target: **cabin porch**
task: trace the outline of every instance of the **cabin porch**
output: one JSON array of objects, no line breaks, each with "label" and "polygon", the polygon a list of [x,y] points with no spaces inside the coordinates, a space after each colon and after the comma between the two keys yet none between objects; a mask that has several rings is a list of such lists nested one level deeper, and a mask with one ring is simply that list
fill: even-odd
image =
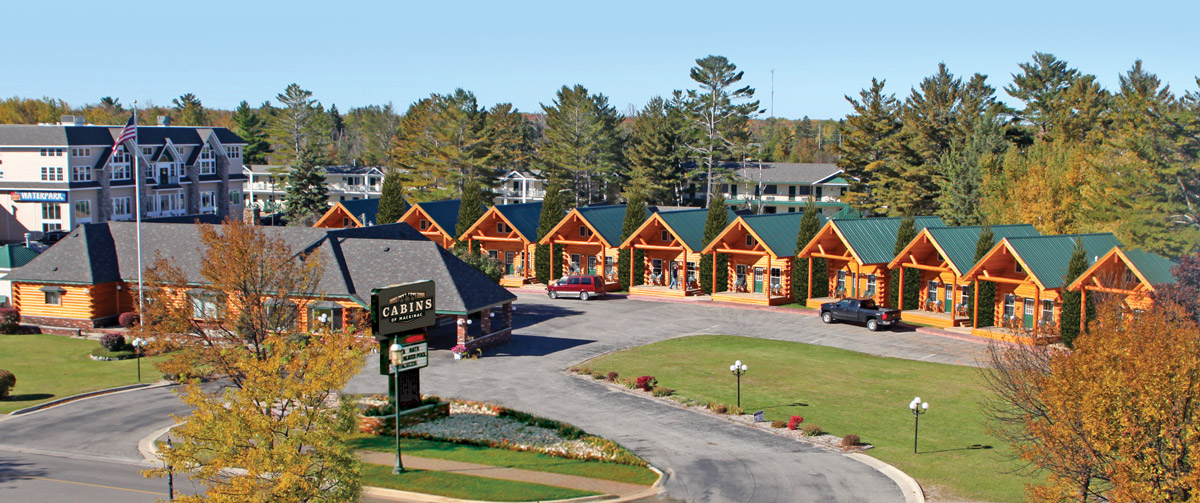
[{"label": "cabin porch", "polygon": [[723,292],[717,292],[712,295],[712,301],[729,302],[767,306],[787,304],[791,302],[791,298],[783,295],[769,295],[765,293],[727,291]]},{"label": "cabin porch", "polygon": [[836,302],[840,300],[845,297],[812,297],[807,299],[805,304],[807,308],[815,309],[819,309],[821,305],[825,303]]},{"label": "cabin porch", "polygon": [[642,285],[632,286],[629,291],[629,295],[639,296],[646,296],[668,298],[684,298],[691,295],[699,295],[703,293],[699,288],[685,290],[668,286],[656,285]]},{"label": "cabin porch", "polygon": [[924,310],[906,310],[901,312],[901,321],[906,322],[917,323],[942,328],[970,325],[970,320],[964,309],[957,313],[953,313]]}]

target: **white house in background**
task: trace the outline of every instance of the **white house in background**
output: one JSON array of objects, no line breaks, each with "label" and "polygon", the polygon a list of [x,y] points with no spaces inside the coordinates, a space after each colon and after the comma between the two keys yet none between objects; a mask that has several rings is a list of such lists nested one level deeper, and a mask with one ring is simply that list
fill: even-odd
[{"label": "white house in background", "polygon": [[[849,184],[842,169],[831,163],[794,163],[752,162],[742,163],[726,162],[722,167],[733,172],[734,183],[715,183],[714,191],[722,194],[729,205],[746,205],[762,214],[802,212],[809,200],[814,200],[824,216],[829,217],[849,206],[841,200]],[[691,184],[688,191],[692,199],[702,203],[704,199],[704,181],[700,180]]]},{"label": "white house in background", "polygon": [[499,183],[496,189],[497,195],[493,201],[497,204],[510,204],[540,201],[544,199],[546,180],[540,176],[541,172],[537,170],[511,170],[499,178]]},{"label": "white house in background", "polygon": [[71,229],[81,223],[135,219],[135,162],[141,166],[143,179],[141,186],[142,216],[151,218],[207,213],[222,216],[242,214],[242,150],[247,142],[228,129],[213,127],[172,127],[168,117],[160,117],[158,126],[138,126],[138,152],[128,152],[134,147],[129,141],[113,152],[113,145],[123,126],[89,125],[83,116],[66,115],[56,124],[22,125],[0,125],[0,241],[20,241],[28,231],[39,237],[43,232]]},{"label": "white house in background", "polygon": [[[341,166],[328,166],[320,168],[325,174],[330,203],[353,200],[376,198],[380,197],[382,181],[384,174],[380,167]],[[242,166],[247,180],[244,185],[243,191],[247,208],[259,207],[265,209],[271,206],[282,208],[288,174],[291,170],[291,166],[260,165]]]},{"label": "white house in background", "polygon": [[0,245],[0,307],[11,307],[12,289],[10,280],[6,279],[9,273],[14,269],[19,268],[38,256],[38,252],[36,250],[17,244]]}]

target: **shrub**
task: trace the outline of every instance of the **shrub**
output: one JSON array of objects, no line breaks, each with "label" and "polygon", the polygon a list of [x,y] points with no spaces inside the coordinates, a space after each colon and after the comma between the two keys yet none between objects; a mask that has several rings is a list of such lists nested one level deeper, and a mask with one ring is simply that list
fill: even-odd
[{"label": "shrub", "polygon": [[109,351],[114,352],[121,351],[126,348],[126,342],[123,335],[114,333],[110,333],[101,337],[100,342],[101,346]]},{"label": "shrub", "polygon": [[20,313],[14,308],[0,308],[0,333],[14,334],[18,332],[20,325]]},{"label": "shrub", "polygon": [[738,406],[733,406],[728,408],[728,413],[731,415],[741,415],[745,413],[743,408]]},{"label": "shrub", "polygon": [[621,385],[622,384],[629,389],[637,389],[637,384],[635,380],[631,379],[625,379],[620,381]]},{"label": "shrub", "polygon": [[841,444],[841,448],[846,449],[852,448],[860,444],[860,439],[858,435],[854,434],[848,434],[842,437]]},{"label": "shrub", "polygon": [[770,425],[774,428],[780,429],[786,427],[788,423],[782,420],[773,420]]},{"label": "shrub", "polygon": [[0,400],[6,399],[9,395],[11,390],[15,387],[16,381],[15,375],[9,371],[0,369]]},{"label": "shrub", "polygon": [[605,374],[601,372],[597,371],[591,373],[591,377],[596,380],[600,380],[605,378]]},{"label": "shrub", "polygon": [[593,372],[592,371],[589,367],[574,367],[572,370],[578,374],[589,375]]},{"label": "shrub", "polygon": [[140,322],[140,315],[135,312],[124,312],[119,315],[118,320],[118,324],[122,327],[126,328],[130,328],[136,324]]},{"label": "shrub", "polygon": [[803,426],[802,431],[805,436],[817,436],[822,434],[824,432],[820,426],[813,424],[808,424]]},{"label": "shrub", "polygon": [[787,424],[788,429],[792,430],[796,430],[799,426],[804,420],[804,418],[800,416],[791,416]]},{"label": "shrub", "polygon": [[616,371],[611,371],[607,373],[607,381],[612,382],[618,381],[617,380],[619,375]]},{"label": "shrub", "polygon": [[708,406],[709,409],[718,414],[724,414],[728,411],[728,407],[724,404],[720,403],[710,403]]},{"label": "shrub", "polygon": [[137,355],[133,348],[126,348],[116,351],[112,351],[103,347],[96,347],[90,353],[91,355],[100,359],[107,360],[121,360],[135,358]]},{"label": "shrub", "polygon": [[639,388],[645,391],[651,391],[657,383],[657,379],[652,376],[642,376],[637,378],[636,383],[637,388]]},{"label": "shrub", "polygon": [[671,388],[663,386],[655,386],[652,390],[652,395],[656,397],[664,397],[671,396],[675,391]]}]

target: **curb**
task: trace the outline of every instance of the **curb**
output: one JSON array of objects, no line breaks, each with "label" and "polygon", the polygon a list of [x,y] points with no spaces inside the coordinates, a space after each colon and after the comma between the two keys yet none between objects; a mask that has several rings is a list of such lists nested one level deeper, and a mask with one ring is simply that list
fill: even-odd
[{"label": "curb", "polygon": [[862,453],[846,453],[845,456],[865,464],[887,476],[900,487],[904,495],[906,503],[925,503],[926,500],[923,491],[918,483],[913,478],[897,468],[889,464]]},{"label": "curb", "polygon": [[160,381],[156,383],[148,383],[136,384],[88,392],[58,399],[14,411],[6,416],[13,417],[30,413],[50,408],[59,405],[74,401],[103,395],[136,390],[162,387],[174,385],[174,383],[167,381]]},{"label": "curb", "polygon": [[[488,500],[467,500],[429,494],[370,486],[363,486],[361,495],[403,503],[496,503]],[[660,493],[662,484],[667,477],[662,471],[651,465],[646,466],[660,476],[652,485],[641,491],[621,497],[610,494],[605,494],[576,498],[556,500],[549,500],[539,503],[583,503],[603,501],[607,503],[623,503],[651,497]]]},{"label": "curb", "polygon": [[152,462],[157,462],[159,450],[155,441],[167,432],[184,423],[177,423],[159,429],[146,436],[139,440],[138,445],[138,450],[142,455],[145,461]]}]

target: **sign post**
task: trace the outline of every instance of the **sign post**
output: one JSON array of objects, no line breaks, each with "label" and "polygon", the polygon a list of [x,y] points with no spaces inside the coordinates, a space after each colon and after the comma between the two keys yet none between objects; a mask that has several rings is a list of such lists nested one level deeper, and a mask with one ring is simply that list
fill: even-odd
[{"label": "sign post", "polygon": [[400,411],[420,402],[419,380],[419,370],[428,366],[428,346],[426,329],[436,323],[435,299],[436,290],[431,280],[411,282],[372,289],[371,304],[372,333],[380,347],[380,373],[394,377],[389,382],[395,406],[396,462],[393,473],[403,472],[400,441]]}]

